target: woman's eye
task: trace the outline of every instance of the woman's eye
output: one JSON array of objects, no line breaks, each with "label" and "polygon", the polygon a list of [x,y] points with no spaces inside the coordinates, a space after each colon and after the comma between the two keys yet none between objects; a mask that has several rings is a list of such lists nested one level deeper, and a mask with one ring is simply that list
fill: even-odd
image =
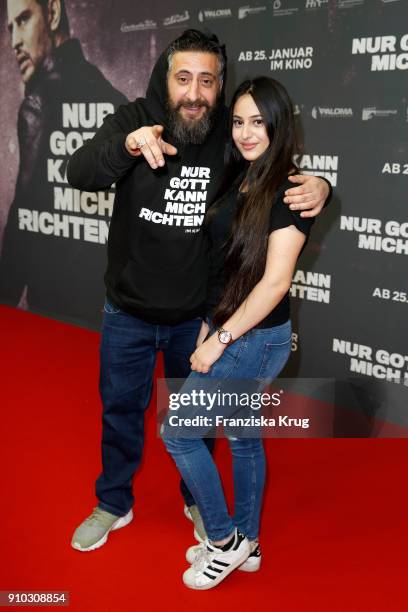
[{"label": "woman's eye", "polygon": [[239,119],[234,119],[233,122],[233,126],[238,127],[242,125],[242,121],[238,120]]},{"label": "woman's eye", "polygon": [[261,119],[256,119],[254,122],[256,126],[262,126],[263,124],[263,120]]}]

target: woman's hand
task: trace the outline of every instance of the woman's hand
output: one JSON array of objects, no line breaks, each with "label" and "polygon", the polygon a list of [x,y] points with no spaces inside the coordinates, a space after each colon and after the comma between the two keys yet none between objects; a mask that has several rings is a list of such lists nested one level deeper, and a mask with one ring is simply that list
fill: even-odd
[{"label": "woman's hand", "polygon": [[196,348],[198,348],[204,341],[208,334],[209,330],[209,326],[205,320],[203,320],[201,326],[197,339],[196,344]]},{"label": "woman's hand", "polygon": [[192,370],[203,373],[207,373],[213,364],[222,356],[225,346],[219,341],[216,332],[209,339],[202,343],[190,357],[191,367]]}]

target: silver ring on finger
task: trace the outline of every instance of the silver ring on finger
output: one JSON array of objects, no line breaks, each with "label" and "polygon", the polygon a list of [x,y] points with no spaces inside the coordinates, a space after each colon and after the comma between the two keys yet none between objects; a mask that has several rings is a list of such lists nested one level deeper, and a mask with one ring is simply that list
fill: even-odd
[{"label": "silver ring on finger", "polygon": [[144,139],[140,139],[142,140],[138,140],[136,143],[137,148],[142,149],[146,144],[146,140]]}]

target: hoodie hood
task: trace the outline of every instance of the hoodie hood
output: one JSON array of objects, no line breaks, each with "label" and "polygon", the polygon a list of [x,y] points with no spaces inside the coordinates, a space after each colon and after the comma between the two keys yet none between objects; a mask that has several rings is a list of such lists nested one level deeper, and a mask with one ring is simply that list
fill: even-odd
[{"label": "hoodie hood", "polygon": [[148,113],[157,124],[166,126],[167,83],[167,72],[168,68],[167,63],[167,54],[164,50],[157,60],[153,69],[146,92],[146,98],[141,100],[144,104]]}]

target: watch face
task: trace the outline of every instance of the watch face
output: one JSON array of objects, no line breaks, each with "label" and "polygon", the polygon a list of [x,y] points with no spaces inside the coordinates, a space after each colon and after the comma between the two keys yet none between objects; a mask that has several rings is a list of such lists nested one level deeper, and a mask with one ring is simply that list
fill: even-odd
[{"label": "watch face", "polygon": [[226,344],[230,343],[232,339],[232,335],[231,332],[225,331],[220,331],[219,334],[219,339],[221,343]]}]

